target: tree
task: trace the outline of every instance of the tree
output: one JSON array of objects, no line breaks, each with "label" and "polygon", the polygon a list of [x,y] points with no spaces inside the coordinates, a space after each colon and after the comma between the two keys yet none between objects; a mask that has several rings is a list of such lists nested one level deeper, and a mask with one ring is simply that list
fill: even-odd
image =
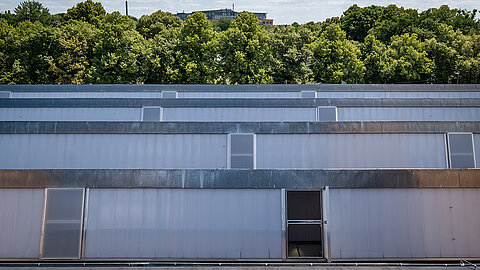
[{"label": "tree", "polygon": [[215,30],[219,32],[226,31],[230,26],[233,21],[234,20],[229,18],[223,17],[217,21],[213,23],[214,27]]},{"label": "tree", "polygon": [[57,49],[54,59],[50,63],[49,73],[52,73],[52,77],[55,83],[62,84],[84,84],[86,71],[90,64],[89,61],[91,59],[92,49],[94,42],[94,38],[98,33],[98,29],[94,26],[86,22],[81,22],[72,20],[54,30],[54,37]]},{"label": "tree", "polygon": [[144,15],[139,18],[136,28],[139,33],[143,35],[146,39],[150,39],[154,37],[159,34],[166,38],[170,38],[174,35],[178,35],[179,32],[182,25],[182,20],[179,18],[174,16],[170,13],[159,10],[155,12],[150,15]]},{"label": "tree", "polygon": [[27,0],[28,1],[21,2],[14,10],[16,17],[17,22],[21,22],[27,20],[29,20],[33,22],[38,21],[45,25],[49,24],[50,19],[51,15],[50,16],[49,10],[40,3],[35,1]]},{"label": "tree", "polygon": [[84,22],[93,23],[97,21],[99,16],[103,16],[107,13],[100,2],[94,2],[91,0],[87,0],[79,3],[77,5],[67,10],[64,19],[68,21],[69,20],[86,21]]},{"label": "tree", "polygon": [[271,45],[275,58],[275,67],[272,72],[274,81],[274,83],[308,83],[312,77],[312,72],[309,66],[310,64],[311,52],[307,46],[315,39],[309,29],[300,27],[286,26],[279,27],[273,28],[271,35]]},{"label": "tree", "polygon": [[383,8],[377,21],[376,22],[375,27],[372,28],[369,33],[374,34],[377,39],[381,41],[385,44],[389,43],[392,36],[399,35],[406,33],[411,33],[415,30],[418,23],[418,14],[417,10],[413,9],[408,9],[400,8],[394,5],[390,5],[384,8]]},{"label": "tree", "polygon": [[47,84],[51,82],[48,72],[49,63],[52,59],[53,41],[50,28],[46,28],[38,21],[32,22],[28,20],[19,23],[13,30],[11,30],[5,40],[5,51],[7,55],[7,68],[9,71],[3,76],[11,78],[9,83],[38,84]]},{"label": "tree", "polygon": [[354,40],[359,41],[363,41],[368,34],[369,30],[374,27],[377,20],[382,11],[382,7],[372,5],[368,7],[362,8],[354,4],[345,11],[341,19],[340,27],[346,32],[348,37]]},{"label": "tree", "polygon": [[216,71],[215,67],[216,45],[215,33],[211,24],[204,13],[196,12],[188,17],[181,30],[179,41],[176,52],[177,54],[177,66],[176,71],[178,78],[178,82],[183,83],[210,83],[214,81]]},{"label": "tree", "polygon": [[260,26],[257,18],[252,13],[246,12],[241,12],[232,23],[230,27],[227,31],[221,33],[220,39],[218,60],[222,71],[222,81],[227,83],[242,84],[247,84],[272,83],[271,69],[273,60],[272,53],[269,44],[269,38],[264,28]]},{"label": "tree", "polygon": [[313,60],[312,70],[316,81],[324,83],[339,83],[343,82],[352,83],[362,83],[365,70],[365,66],[359,58],[360,54],[360,50],[355,42],[353,42],[346,39],[346,34],[336,23],[328,26],[319,38],[311,44],[311,49],[313,53]]},{"label": "tree", "polygon": [[92,51],[91,65],[88,69],[85,79],[85,83],[142,83],[144,78],[140,76],[138,57],[141,52],[145,50],[145,40],[135,29],[135,22],[127,16],[122,15],[118,12],[109,13],[97,23],[99,31],[95,38],[95,44]]},{"label": "tree", "polygon": [[388,49],[388,56],[393,59],[392,67],[394,71],[392,78],[390,82],[397,83],[409,82],[410,83],[414,81],[427,82],[427,80],[430,76],[434,67],[434,63],[429,59],[426,51],[425,50],[426,44],[418,39],[416,34],[404,34],[400,36],[393,36],[391,39],[391,43]]},{"label": "tree", "polygon": [[369,35],[365,37],[364,41],[361,45],[362,56],[363,62],[365,66],[365,72],[364,83],[385,83],[390,80],[393,75],[393,60],[388,53],[387,46],[380,41],[376,39],[373,35]]}]

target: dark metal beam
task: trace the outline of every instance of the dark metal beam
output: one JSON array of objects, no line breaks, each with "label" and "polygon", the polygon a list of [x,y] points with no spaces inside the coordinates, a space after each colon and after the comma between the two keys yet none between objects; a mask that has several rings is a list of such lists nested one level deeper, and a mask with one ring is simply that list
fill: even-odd
[{"label": "dark metal beam", "polygon": [[450,169],[434,170],[429,169],[365,170],[161,170],[121,169],[86,169],[36,170],[0,170],[0,188],[37,188],[60,187],[119,188],[179,188],[232,189],[316,189],[326,186],[333,188],[480,188],[480,170],[469,169],[455,170]]}]

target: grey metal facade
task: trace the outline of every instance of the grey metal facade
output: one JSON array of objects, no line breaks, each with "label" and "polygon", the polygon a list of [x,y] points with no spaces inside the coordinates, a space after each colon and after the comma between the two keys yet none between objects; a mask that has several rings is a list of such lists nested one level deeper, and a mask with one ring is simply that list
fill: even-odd
[{"label": "grey metal facade", "polygon": [[280,190],[271,189],[267,190],[258,189],[254,190],[201,189],[91,189],[89,195],[85,258],[127,258],[240,259],[262,258],[267,259],[282,259],[281,247],[282,236],[281,215],[281,201]]},{"label": "grey metal facade", "polygon": [[44,189],[0,189],[0,258],[38,258],[39,254],[42,226],[42,220],[44,205]]},{"label": "grey metal facade", "polygon": [[474,258],[480,256],[480,231],[477,226],[480,222],[480,193],[480,189],[443,189],[330,189],[330,209],[331,247],[332,257],[340,259],[377,258],[420,258],[461,257]]},{"label": "grey metal facade", "polygon": [[413,260],[442,260],[480,259],[480,205],[480,85],[112,85],[10,86],[0,85],[0,233],[0,261],[15,260],[59,260],[95,262],[143,260],[164,261],[291,262]]}]

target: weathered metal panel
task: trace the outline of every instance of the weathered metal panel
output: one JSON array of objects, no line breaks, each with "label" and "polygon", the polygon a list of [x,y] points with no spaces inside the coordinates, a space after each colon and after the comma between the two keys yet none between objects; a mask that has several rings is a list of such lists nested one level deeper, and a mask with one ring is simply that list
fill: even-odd
[{"label": "weathered metal panel", "polygon": [[480,220],[480,210],[477,206],[480,202],[480,189],[476,188],[468,189],[330,189],[330,224],[332,257],[336,259],[385,258],[419,258],[480,257],[480,231],[478,227]]},{"label": "weathered metal panel", "polygon": [[40,245],[42,220],[44,201],[44,189],[0,189],[0,258],[38,258]]},{"label": "weathered metal panel", "polygon": [[85,257],[90,258],[208,258],[231,259],[258,258],[262,259],[281,258],[282,236],[281,225],[281,197],[280,190],[226,190],[152,189],[91,189],[89,197]]},{"label": "weathered metal panel", "polygon": [[259,134],[257,138],[257,169],[273,169],[277,168],[290,169],[376,168],[447,168],[444,134],[307,134],[277,134],[273,135]]},{"label": "weathered metal panel", "polygon": [[473,134],[474,142],[475,157],[476,161],[476,168],[480,168],[480,134]]},{"label": "weathered metal panel", "polygon": [[179,98],[301,98],[301,91],[295,92],[242,92],[226,92],[179,92],[178,95]]},{"label": "weathered metal panel", "polygon": [[340,107],[338,110],[338,120],[341,121],[480,121],[480,107],[422,107],[403,107],[405,108],[397,107]]},{"label": "weathered metal panel", "polygon": [[141,120],[141,108],[0,108],[0,121],[137,121]]},{"label": "weathered metal panel", "polygon": [[57,88],[59,92],[22,92],[12,92],[12,98],[162,98],[162,91],[152,92],[116,92],[102,91],[94,92],[96,91],[88,92],[83,92],[73,91],[61,92],[61,88]]},{"label": "weathered metal panel", "polygon": [[177,134],[173,135],[151,134],[60,134],[18,135],[12,134],[8,135],[0,135],[0,168],[85,168],[96,169],[133,168],[138,169],[171,168],[226,168],[226,151],[227,135],[199,134]]},{"label": "weathered metal panel", "polygon": [[441,91],[410,91],[408,92],[394,91],[331,91],[325,92],[321,91],[317,93],[317,98],[480,98],[480,91],[467,91],[461,92],[457,91],[453,92]]},{"label": "weathered metal panel", "polygon": [[273,121],[316,121],[315,108],[163,108],[163,121],[194,121],[217,122],[235,121],[244,122]]}]

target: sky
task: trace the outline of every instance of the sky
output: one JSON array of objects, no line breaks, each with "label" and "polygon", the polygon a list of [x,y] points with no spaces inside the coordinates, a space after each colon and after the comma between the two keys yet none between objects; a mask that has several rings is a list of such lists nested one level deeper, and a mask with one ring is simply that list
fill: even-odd
[{"label": "sky", "polygon": [[[317,22],[332,17],[339,16],[351,5],[356,4],[362,7],[372,5],[378,5],[385,6],[391,4],[408,8],[414,8],[421,11],[433,7],[438,7],[444,4],[448,5],[452,8],[458,8],[471,10],[475,9],[480,9],[480,0],[445,0],[441,1],[433,0],[399,0],[395,1],[383,0],[357,0],[355,1],[343,0],[240,0],[236,1],[230,0],[128,0],[129,14],[138,18],[142,15],[148,15],[160,9],[166,11],[173,13],[182,12],[187,12],[210,9],[231,8],[234,2],[236,11],[267,12],[267,18],[274,19],[274,24],[290,24],[294,22],[303,23],[311,21]],[[81,1],[77,0],[37,0],[49,9],[51,13],[55,13],[66,12],[66,10]],[[123,15],[125,12],[125,0],[100,0],[107,12],[120,11]],[[13,10],[22,0],[0,0],[0,11]]]}]

